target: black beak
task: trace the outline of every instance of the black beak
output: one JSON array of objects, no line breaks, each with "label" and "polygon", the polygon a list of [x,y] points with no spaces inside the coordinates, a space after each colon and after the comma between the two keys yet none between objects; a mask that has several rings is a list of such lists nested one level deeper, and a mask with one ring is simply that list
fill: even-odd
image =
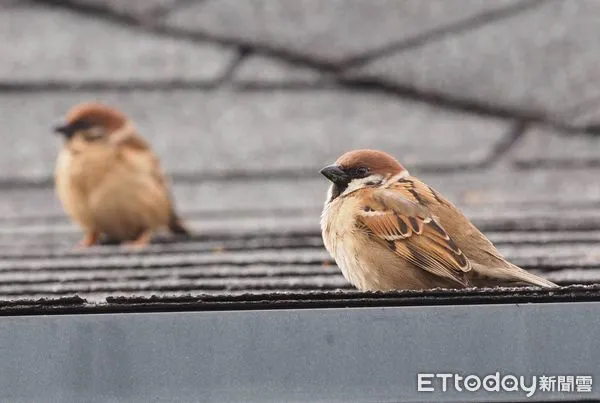
[{"label": "black beak", "polygon": [[320,173],[332,182],[338,184],[348,183],[351,179],[349,175],[345,172],[337,165],[330,165],[320,170]]},{"label": "black beak", "polygon": [[70,136],[72,133],[71,127],[68,125],[57,125],[53,127],[53,132],[63,135],[66,137],[70,137]]}]

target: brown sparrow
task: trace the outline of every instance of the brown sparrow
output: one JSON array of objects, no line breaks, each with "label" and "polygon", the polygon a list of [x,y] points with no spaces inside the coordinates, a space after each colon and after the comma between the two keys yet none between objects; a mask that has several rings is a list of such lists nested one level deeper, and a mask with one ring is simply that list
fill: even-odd
[{"label": "brown sparrow", "polygon": [[90,103],[75,106],[67,114],[65,123],[53,129],[64,136],[65,142],[57,160],[55,178],[57,192],[65,210],[84,230],[85,235],[80,244],[84,246],[94,245],[102,234],[111,240],[142,246],[148,243],[156,230],[165,227],[178,234],[189,234],[175,213],[167,182],[157,158],[146,141],[139,136],[132,122],[118,110],[101,104]]},{"label": "brown sparrow", "polygon": [[321,173],[332,182],[323,211],[321,221],[322,234],[325,246],[337,263],[346,279],[360,290],[380,290],[444,288],[463,288],[472,286],[519,285],[532,285],[544,287],[557,287],[554,283],[532,274],[506,261],[490,241],[449,201],[432,188],[414,177],[393,157],[385,153],[372,150],[355,150],[342,155],[335,164],[322,169]]}]

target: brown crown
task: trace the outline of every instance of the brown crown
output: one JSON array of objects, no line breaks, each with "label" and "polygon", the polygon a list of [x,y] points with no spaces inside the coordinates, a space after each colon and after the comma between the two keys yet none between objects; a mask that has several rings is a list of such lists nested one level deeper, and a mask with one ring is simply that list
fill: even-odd
[{"label": "brown crown", "polygon": [[109,133],[117,130],[123,127],[127,121],[127,117],[116,109],[99,103],[85,103],[74,106],[67,114],[66,119],[69,124],[72,124],[83,120],[93,125],[98,125],[104,127]]},{"label": "brown crown", "polygon": [[370,150],[365,149],[361,150],[356,150],[345,153],[335,163],[344,169],[349,169],[363,167],[369,168],[370,171],[377,174],[388,175],[395,175],[405,170],[403,166],[393,157],[387,153],[375,150]]}]

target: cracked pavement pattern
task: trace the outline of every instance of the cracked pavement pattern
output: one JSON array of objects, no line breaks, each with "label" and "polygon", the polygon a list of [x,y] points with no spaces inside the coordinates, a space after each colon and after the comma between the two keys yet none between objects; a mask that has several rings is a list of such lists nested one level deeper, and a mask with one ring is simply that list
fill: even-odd
[{"label": "cracked pavement pattern", "polygon": [[[305,292],[350,289],[323,248],[319,232],[319,215],[327,185],[317,171],[348,149],[367,147],[385,149],[459,205],[490,237],[511,261],[563,284],[600,282],[600,77],[597,73],[596,53],[600,30],[600,1],[584,0],[569,2],[549,0],[279,0],[44,0],[0,1],[0,119],[6,146],[0,150],[0,300],[78,295],[97,304],[112,296]],[[107,245],[83,252],[72,249],[80,234],[64,215],[52,189],[53,164],[60,144],[49,129],[75,102],[101,100],[126,111],[149,140],[172,177],[177,206],[197,235],[190,241],[167,242],[161,238],[144,252],[132,253]]]}]

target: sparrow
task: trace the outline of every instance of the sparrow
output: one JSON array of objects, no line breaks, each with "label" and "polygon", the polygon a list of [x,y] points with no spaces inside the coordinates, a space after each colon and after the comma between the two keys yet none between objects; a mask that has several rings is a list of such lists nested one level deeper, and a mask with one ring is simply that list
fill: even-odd
[{"label": "sparrow", "polygon": [[80,245],[86,247],[96,244],[102,236],[112,240],[142,247],[149,243],[154,232],[162,228],[167,228],[175,234],[190,235],[188,231],[175,212],[167,180],[148,142],[139,135],[132,121],[117,109],[98,103],[87,103],[74,106],[68,113],[64,123],[53,129],[64,137],[64,144],[58,155],[55,172],[55,185],[58,196],[66,212],[85,231]]},{"label": "sparrow", "polygon": [[478,230],[460,210],[433,188],[413,176],[390,154],[373,150],[355,150],[342,155],[335,163],[322,169],[321,174],[331,181],[321,218],[322,235],[326,249],[335,260],[347,280],[359,290],[382,291],[409,289],[452,288],[527,285],[553,288],[557,285],[508,262],[482,232]]}]

